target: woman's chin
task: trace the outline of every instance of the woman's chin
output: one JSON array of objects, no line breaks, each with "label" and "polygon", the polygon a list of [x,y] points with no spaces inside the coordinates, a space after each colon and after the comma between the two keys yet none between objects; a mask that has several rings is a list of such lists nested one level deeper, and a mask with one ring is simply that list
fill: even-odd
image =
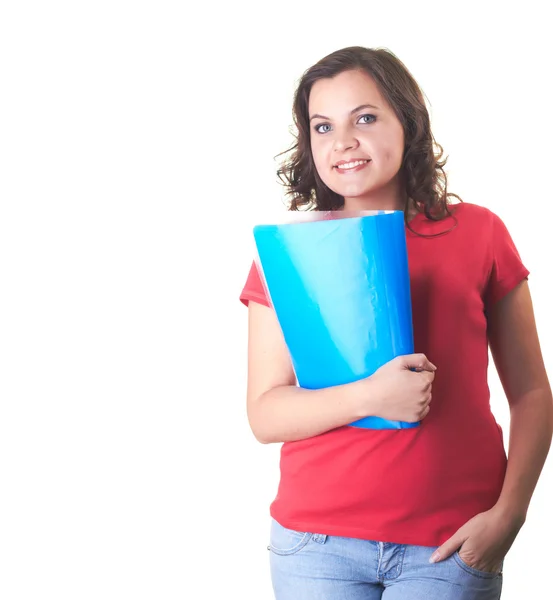
[{"label": "woman's chin", "polygon": [[335,193],[337,193],[346,199],[346,198],[353,203],[358,204],[362,204],[370,201],[373,190],[369,189],[357,190],[353,190],[349,189],[343,189]]}]

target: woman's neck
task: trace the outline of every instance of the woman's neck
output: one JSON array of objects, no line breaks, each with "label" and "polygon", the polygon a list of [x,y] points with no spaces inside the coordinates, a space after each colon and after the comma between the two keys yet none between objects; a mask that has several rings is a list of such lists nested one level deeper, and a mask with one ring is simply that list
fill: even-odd
[{"label": "woman's neck", "polygon": [[371,197],[370,199],[358,197],[348,198],[344,198],[344,203],[343,210],[352,211],[371,211],[384,210],[405,211],[407,206],[407,221],[412,220],[418,213],[412,201],[407,202],[407,197],[389,196],[381,196],[380,198],[376,197]]}]

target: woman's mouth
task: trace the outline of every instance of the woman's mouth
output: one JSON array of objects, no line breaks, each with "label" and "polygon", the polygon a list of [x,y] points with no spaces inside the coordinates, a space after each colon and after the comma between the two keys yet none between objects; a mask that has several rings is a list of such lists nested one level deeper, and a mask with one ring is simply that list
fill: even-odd
[{"label": "woman's mouth", "polygon": [[335,169],[341,174],[345,174],[357,172],[366,167],[371,161],[369,160],[357,160],[359,161],[354,161],[347,163],[340,164],[335,166]]}]

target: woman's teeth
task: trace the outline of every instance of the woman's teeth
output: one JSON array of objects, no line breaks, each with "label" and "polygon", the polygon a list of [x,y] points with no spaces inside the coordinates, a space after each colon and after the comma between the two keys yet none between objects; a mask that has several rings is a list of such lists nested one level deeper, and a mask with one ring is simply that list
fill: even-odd
[{"label": "woman's teeth", "polygon": [[364,160],[362,161],[358,161],[342,164],[337,166],[337,168],[342,169],[342,170],[354,168],[362,164],[369,162],[368,160]]}]

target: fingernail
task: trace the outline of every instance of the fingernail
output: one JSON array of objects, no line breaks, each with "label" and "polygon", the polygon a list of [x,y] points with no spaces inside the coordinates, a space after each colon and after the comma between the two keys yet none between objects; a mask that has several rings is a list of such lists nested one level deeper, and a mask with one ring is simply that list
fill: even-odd
[{"label": "fingernail", "polygon": [[438,551],[435,551],[432,555],[429,560],[430,563],[434,563],[438,561],[440,557],[440,555]]}]

